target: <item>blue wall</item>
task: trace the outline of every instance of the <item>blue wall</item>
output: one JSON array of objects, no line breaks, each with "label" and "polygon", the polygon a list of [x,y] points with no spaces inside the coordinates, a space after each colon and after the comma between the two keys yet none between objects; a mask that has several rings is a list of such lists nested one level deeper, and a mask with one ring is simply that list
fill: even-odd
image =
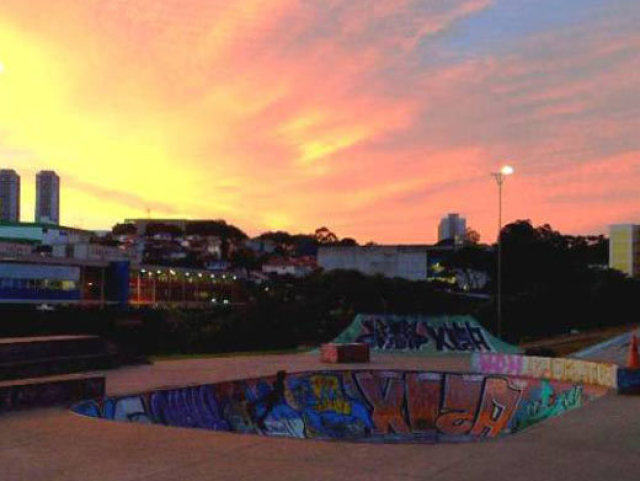
[{"label": "blue wall", "polygon": [[44,289],[14,288],[0,288],[0,301],[6,302],[35,301],[44,302],[51,301],[81,301],[81,295],[80,290],[66,290]]}]

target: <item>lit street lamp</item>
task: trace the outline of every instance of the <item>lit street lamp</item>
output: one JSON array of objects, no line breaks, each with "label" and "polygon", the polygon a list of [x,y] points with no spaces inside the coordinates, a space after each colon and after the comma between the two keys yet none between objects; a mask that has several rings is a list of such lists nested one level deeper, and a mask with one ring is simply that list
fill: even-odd
[{"label": "lit street lamp", "polygon": [[497,260],[497,293],[496,297],[497,315],[497,336],[501,338],[502,310],[502,291],[501,244],[502,216],[502,187],[506,177],[514,173],[513,167],[506,165],[501,168],[499,172],[494,172],[490,175],[494,177],[498,185],[498,234],[497,243],[498,247]]}]

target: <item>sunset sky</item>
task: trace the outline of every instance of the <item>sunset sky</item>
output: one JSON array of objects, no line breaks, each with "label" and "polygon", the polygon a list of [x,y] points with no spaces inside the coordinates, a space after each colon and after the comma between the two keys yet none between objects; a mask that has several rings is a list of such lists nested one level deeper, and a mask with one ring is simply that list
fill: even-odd
[{"label": "sunset sky", "polygon": [[127,217],[161,217],[224,218],[252,234],[278,229],[305,233],[326,224],[341,237],[351,236],[363,241],[418,243],[436,241],[438,219],[447,212],[461,212],[486,242],[495,239],[497,219],[497,188],[489,173],[508,160],[517,171],[505,184],[505,222],[524,217],[569,233],[604,233],[608,223],[640,221],[640,0],[0,0],[0,167],[16,169],[22,175],[22,220],[33,221],[35,171],[54,168],[62,178],[62,224],[90,228],[107,228]]}]

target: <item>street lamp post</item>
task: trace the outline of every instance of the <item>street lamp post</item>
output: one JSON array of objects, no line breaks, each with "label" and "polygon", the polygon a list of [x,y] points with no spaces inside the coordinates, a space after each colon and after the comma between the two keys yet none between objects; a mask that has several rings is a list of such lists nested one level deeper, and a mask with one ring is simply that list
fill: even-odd
[{"label": "street lamp post", "polygon": [[498,188],[498,229],[497,246],[498,250],[497,255],[497,289],[496,298],[497,320],[497,336],[501,338],[502,332],[502,252],[501,241],[502,219],[502,188],[506,177],[514,173],[513,167],[506,165],[501,168],[499,172],[495,172],[491,174],[497,182]]}]

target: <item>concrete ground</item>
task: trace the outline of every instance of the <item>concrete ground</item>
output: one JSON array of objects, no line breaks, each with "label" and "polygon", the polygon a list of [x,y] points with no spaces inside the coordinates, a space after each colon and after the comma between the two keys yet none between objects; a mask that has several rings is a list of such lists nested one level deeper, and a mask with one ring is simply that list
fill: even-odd
[{"label": "concrete ground", "polygon": [[[543,480],[637,480],[640,476],[640,398],[608,395],[588,405],[499,440],[466,444],[365,444],[273,438],[152,425],[120,423],[81,417],[62,409],[50,409],[0,415],[0,481],[175,480],[350,480],[507,480],[520,479]],[[279,369],[291,371],[326,368],[314,355],[300,355],[222,358],[165,362],[107,372],[107,390],[110,395],[140,392],[159,387],[178,386],[272,374]],[[371,364],[356,367],[461,371],[468,369],[465,357],[432,358],[376,356]]]}]

